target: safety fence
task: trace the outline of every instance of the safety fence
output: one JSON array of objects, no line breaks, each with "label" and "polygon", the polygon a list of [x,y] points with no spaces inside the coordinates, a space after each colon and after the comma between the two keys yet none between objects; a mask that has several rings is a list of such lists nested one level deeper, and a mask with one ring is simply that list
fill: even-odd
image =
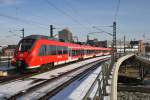
[{"label": "safety fence", "polygon": [[106,99],[110,98],[110,88],[108,88],[110,85],[109,81],[108,81],[110,77],[110,71],[109,71],[111,67],[110,66],[110,62],[106,62],[101,66],[101,70],[100,72],[97,76],[97,77],[86,94],[84,98],[84,100],[90,99],[97,100],[104,100],[104,98],[108,98]]}]

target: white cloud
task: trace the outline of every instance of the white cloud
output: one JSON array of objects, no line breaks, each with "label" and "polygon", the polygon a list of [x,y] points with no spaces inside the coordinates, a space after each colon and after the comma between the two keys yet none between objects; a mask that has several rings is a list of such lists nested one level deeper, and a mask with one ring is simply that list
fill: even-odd
[{"label": "white cloud", "polygon": [[0,4],[4,4],[9,5],[17,3],[16,2],[16,0],[0,0]]}]

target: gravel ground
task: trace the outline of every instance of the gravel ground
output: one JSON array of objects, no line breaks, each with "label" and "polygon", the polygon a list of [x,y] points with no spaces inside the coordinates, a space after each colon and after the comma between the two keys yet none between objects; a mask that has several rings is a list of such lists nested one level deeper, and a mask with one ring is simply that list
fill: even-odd
[{"label": "gravel ground", "polygon": [[119,91],[121,92],[118,92],[117,96],[118,96],[117,100],[150,100],[150,93],[146,93],[134,92],[125,92]]}]

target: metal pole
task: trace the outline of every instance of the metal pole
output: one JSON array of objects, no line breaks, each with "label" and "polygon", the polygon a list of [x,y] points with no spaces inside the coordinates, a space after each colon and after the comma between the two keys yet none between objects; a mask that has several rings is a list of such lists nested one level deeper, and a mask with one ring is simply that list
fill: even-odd
[{"label": "metal pole", "polygon": [[105,80],[105,65],[103,63],[102,68],[102,83],[103,81],[102,86],[102,92],[103,90],[102,94],[103,98],[104,97],[106,93]]},{"label": "metal pole", "polygon": [[120,38],[120,52],[119,56],[121,57],[122,50],[121,43],[122,42]]},{"label": "metal pole", "polygon": [[89,35],[87,35],[87,44],[89,40]]},{"label": "metal pole", "polygon": [[114,20],[113,25],[113,35],[112,33],[113,38],[112,42],[112,46],[111,59],[111,63],[109,69],[109,74],[111,72],[112,68],[113,67],[115,62],[116,62],[116,53],[115,55],[116,51],[116,22]]},{"label": "metal pole", "polygon": [[8,54],[8,69],[10,66],[10,54]]},{"label": "metal pole", "polygon": [[142,65],[141,64],[140,62],[139,64],[139,74],[141,82],[143,82],[144,78],[144,72],[143,74],[144,70],[144,69]]},{"label": "metal pole", "polygon": [[98,91],[99,89],[98,95],[100,99],[102,98],[102,94],[101,85],[100,79],[96,80],[98,81]]},{"label": "metal pole", "polygon": [[50,37],[53,38],[53,29],[54,29],[52,24],[51,26],[50,24]]},{"label": "metal pole", "polygon": [[125,50],[125,40],[126,42],[125,38],[126,38],[124,34],[124,56],[126,51]]},{"label": "metal pole", "polygon": [[114,20],[113,25],[113,63],[116,62],[116,22]]},{"label": "metal pole", "polygon": [[20,31],[22,31],[22,37],[24,40],[24,28]]},{"label": "metal pole", "polygon": [[1,58],[2,54],[0,54],[0,65],[1,63]]}]

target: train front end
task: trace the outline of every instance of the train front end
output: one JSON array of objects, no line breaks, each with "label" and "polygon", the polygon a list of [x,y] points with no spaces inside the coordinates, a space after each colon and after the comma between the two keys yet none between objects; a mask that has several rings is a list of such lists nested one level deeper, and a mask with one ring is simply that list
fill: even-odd
[{"label": "train front end", "polygon": [[25,72],[29,70],[28,69],[27,67],[29,64],[30,63],[28,59],[30,57],[33,46],[35,42],[35,39],[31,39],[25,38],[26,39],[22,39],[19,43],[15,51],[14,56],[12,60],[11,64],[16,67],[17,71],[21,72]]}]

